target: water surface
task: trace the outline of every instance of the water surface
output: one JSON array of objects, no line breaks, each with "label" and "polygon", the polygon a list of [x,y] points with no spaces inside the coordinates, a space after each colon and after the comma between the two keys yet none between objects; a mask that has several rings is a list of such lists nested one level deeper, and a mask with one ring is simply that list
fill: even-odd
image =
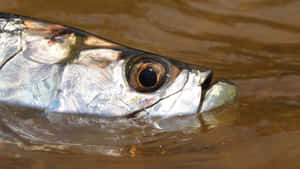
[{"label": "water surface", "polygon": [[[9,110],[8,115],[11,122],[18,125],[18,134],[27,133],[24,141],[22,137],[7,135],[2,135],[13,142],[18,141],[23,141],[27,144],[0,144],[0,168],[29,168],[33,169],[52,168],[137,168],[182,168],[223,169],[262,168],[266,169],[299,168],[300,146],[300,14],[300,0],[233,0],[229,1],[219,0],[133,0],[129,1],[121,0],[108,1],[100,0],[69,1],[65,0],[53,0],[49,1],[41,0],[0,0],[0,11],[25,15],[79,28],[122,44],[177,59],[186,62],[199,64],[214,69],[214,77],[221,77],[233,81],[239,88],[239,97],[236,105],[221,108],[204,117],[214,117],[216,120],[201,127],[170,131],[160,131],[146,125],[144,127],[139,121],[119,119],[102,120],[85,117],[75,123],[71,117],[66,121],[57,121],[55,127],[49,123],[41,121],[37,122],[23,115],[14,114],[14,108],[1,107],[1,111]],[[91,127],[79,127],[86,122],[96,124]],[[23,113],[38,113],[24,108]],[[40,146],[32,146],[30,140],[34,140]],[[0,126],[4,132],[11,132],[7,128]],[[175,124],[183,122],[177,119],[173,119]],[[25,119],[22,123],[18,123],[18,118]],[[68,143],[66,147],[57,145]],[[54,130],[57,135],[50,135]],[[54,144],[43,144],[47,141]]]}]

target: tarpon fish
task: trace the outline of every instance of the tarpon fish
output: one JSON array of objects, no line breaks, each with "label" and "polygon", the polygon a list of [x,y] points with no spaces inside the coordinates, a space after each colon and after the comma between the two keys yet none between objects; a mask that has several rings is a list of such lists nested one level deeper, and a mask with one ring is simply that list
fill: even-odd
[{"label": "tarpon fish", "polygon": [[0,13],[0,102],[11,105],[31,107],[43,110],[47,113],[77,113],[92,114],[102,116],[117,116],[134,117],[155,116],[166,117],[205,112],[235,100],[237,91],[236,86],[223,80],[210,84],[212,77],[212,71],[204,67],[184,63],[162,56],[124,46],[80,30],[27,17],[17,15]]}]

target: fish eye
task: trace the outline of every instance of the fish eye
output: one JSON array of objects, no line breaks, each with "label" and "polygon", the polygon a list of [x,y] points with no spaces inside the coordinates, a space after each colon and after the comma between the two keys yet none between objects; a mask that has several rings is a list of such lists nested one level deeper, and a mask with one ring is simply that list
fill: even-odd
[{"label": "fish eye", "polygon": [[152,92],[156,90],[161,87],[164,83],[166,79],[166,75],[168,71],[167,64],[165,64],[162,60],[161,62],[158,58],[146,57],[139,57],[141,58],[136,58],[129,61],[127,67],[126,75],[128,80],[129,85],[136,90],[140,92]]},{"label": "fish eye", "polygon": [[157,74],[151,67],[147,67],[149,68],[146,68],[139,73],[138,78],[139,83],[140,81],[141,86],[146,87],[151,87],[155,85],[157,81]]}]

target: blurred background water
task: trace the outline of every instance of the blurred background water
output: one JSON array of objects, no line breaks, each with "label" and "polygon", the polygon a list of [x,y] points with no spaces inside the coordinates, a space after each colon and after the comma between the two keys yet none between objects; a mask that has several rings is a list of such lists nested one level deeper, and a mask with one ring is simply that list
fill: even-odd
[{"label": "blurred background water", "polygon": [[[207,121],[207,126],[173,131],[159,131],[137,121],[124,119],[98,120],[93,121],[93,117],[83,117],[74,122],[71,116],[55,124],[42,121],[37,122],[23,114],[38,113],[33,110],[22,109],[21,114],[11,113],[19,111],[11,107],[2,106],[0,110],[10,116],[7,121],[17,126],[13,136],[4,134],[12,130],[0,125],[4,139],[14,142],[23,141],[27,144],[0,144],[0,168],[29,168],[33,169],[52,168],[137,168],[181,168],[224,169],[262,168],[266,169],[299,168],[300,146],[300,24],[300,0],[179,0],[114,0],[110,1],[98,0],[73,1],[61,0],[0,0],[0,11],[19,14],[79,28],[122,44],[177,59],[186,62],[199,64],[214,69],[214,77],[221,77],[233,81],[239,88],[239,97],[236,105],[218,109],[203,116],[202,120]],[[79,127],[85,123],[94,123],[93,127]],[[181,124],[180,119],[172,119],[174,124]],[[47,141],[61,146],[47,145]],[[40,145],[32,146],[32,141]],[[57,135],[50,135],[54,130]],[[64,147],[65,142],[70,143]]]}]

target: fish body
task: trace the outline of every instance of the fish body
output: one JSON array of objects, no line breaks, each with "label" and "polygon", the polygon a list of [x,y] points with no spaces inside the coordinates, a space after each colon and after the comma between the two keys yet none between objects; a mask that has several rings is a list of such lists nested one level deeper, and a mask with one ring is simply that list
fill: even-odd
[{"label": "fish body", "polygon": [[210,86],[212,71],[204,67],[184,63],[151,53],[124,46],[80,30],[68,27],[17,15],[0,13],[0,102],[5,103],[41,109],[46,112],[94,114],[101,116],[120,116],[133,117],[156,116],[168,117],[178,115],[192,114],[209,110],[235,100],[237,91],[235,85],[224,81],[219,81]]}]

